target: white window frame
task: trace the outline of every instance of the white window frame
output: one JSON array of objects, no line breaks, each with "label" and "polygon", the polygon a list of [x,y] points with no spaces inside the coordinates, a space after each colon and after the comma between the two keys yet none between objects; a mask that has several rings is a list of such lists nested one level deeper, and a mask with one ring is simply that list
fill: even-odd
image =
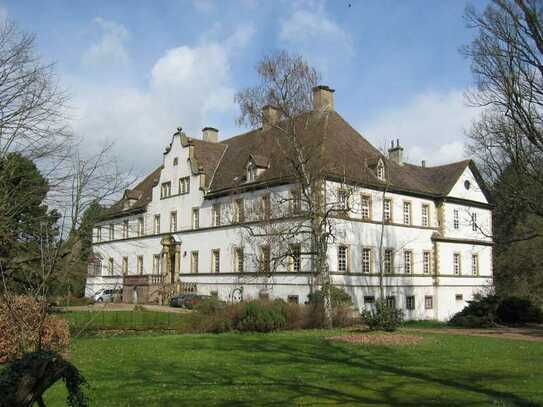
[{"label": "white window frame", "polygon": [[361,193],[361,216],[363,220],[371,220],[372,218],[371,210],[372,206],[371,201],[371,195],[363,193],[362,195]]},{"label": "white window frame", "polygon": [[347,273],[349,272],[349,246],[345,245],[338,245],[337,254],[337,262],[338,272],[342,272]]},{"label": "white window frame", "polygon": [[421,225],[424,227],[429,227],[430,225],[430,205],[428,204],[423,204],[421,210]]},{"label": "white window frame", "polygon": [[423,274],[431,274],[432,270],[431,257],[431,251],[423,251]]},{"label": "white window frame", "polygon": [[479,275],[479,254],[475,253],[473,254],[472,255],[472,275],[477,276]]},{"label": "white window frame", "polygon": [[193,208],[192,211],[192,220],[191,218],[192,224],[192,229],[197,230],[195,229],[199,229],[199,208]]},{"label": "white window frame", "polygon": [[393,274],[394,266],[394,253],[393,249],[385,249],[383,256],[384,256],[383,265],[385,274]]},{"label": "white window frame", "polygon": [[301,270],[301,245],[297,243],[295,244],[290,244],[289,246],[288,267],[288,271],[291,272],[300,272]]},{"label": "white window frame", "polygon": [[373,258],[372,253],[372,249],[367,247],[363,247],[361,253],[361,272],[365,274],[367,274],[371,273],[373,268],[372,266]]},{"label": "white window frame", "polygon": [[170,233],[178,232],[177,231],[177,211],[171,211],[170,214]]},{"label": "white window frame", "polygon": [[403,204],[403,223],[406,225],[411,225],[411,202],[409,201],[404,201]]},{"label": "white window frame", "polygon": [[190,268],[191,274],[198,274],[199,270],[199,252],[197,251],[192,251],[191,254],[191,270]]},{"label": "white window frame", "polygon": [[461,254],[460,252],[456,252],[454,253],[453,254],[453,274],[456,275],[461,275]]},{"label": "white window frame", "polygon": [[212,206],[212,226],[214,226],[216,227],[221,225],[221,204],[219,203],[217,203]]},{"label": "white window frame", "polygon": [[407,274],[413,274],[413,262],[414,264],[413,257],[413,251],[411,250],[404,250],[403,254],[404,262],[404,273]]},{"label": "white window frame", "polygon": [[156,214],[155,216],[154,214],[154,234],[160,234],[160,214]]},{"label": "white window frame", "polygon": [[393,212],[392,205],[393,207],[393,202],[391,198],[385,198],[383,201],[383,212],[382,216],[383,218],[383,222],[388,223],[392,223],[393,221]]},{"label": "white window frame", "polygon": [[220,273],[220,249],[213,249],[211,252],[211,257],[212,261],[211,266],[211,273],[218,274]]},{"label": "white window frame", "polygon": [[460,229],[459,228],[459,211],[458,209],[454,209],[453,212],[453,228],[456,230]]},{"label": "white window frame", "polygon": [[144,273],[144,259],[143,255],[138,255],[137,258],[137,273],[141,275],[142,274]]}]

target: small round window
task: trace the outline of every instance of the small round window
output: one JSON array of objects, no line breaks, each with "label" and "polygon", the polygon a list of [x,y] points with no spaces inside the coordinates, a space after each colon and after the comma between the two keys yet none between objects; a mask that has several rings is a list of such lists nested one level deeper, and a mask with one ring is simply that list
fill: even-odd
[{"label": "small round window", "polygon": [[465,188],[468,190],[470,189],[471,185],[470,181],[468,180],[467,179],[464,183]]}]

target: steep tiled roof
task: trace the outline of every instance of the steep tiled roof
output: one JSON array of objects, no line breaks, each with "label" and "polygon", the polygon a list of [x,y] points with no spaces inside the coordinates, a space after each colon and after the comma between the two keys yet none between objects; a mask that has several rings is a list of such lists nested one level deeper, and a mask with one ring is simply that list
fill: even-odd
[{"label": "steep tiled roof", "polygon": [[[332,111],[323,113],[309,112],[301,115],[294,122],[294,127],[305,154],[310,157],[309,165],[318,165],[328,177],[369,186],[381,188],[385,185],[392,190],[414,193],[436,197],[447,195],[466,167],[472,165],[470,160],[434,167],[424,167],[408,164],[400,165],[390,160],[374,147],[336,112]],[[281,182],[293,177],[292,165],[289,161],[289,153],[285,154],[286,145],[279,129],[287,123],[280,123],[279,126],[252,130],[246,133],[215,143],[192,138],[188,138],[188,144],[194,146],[193,155],[197,169],[206,175],[206,186],[208,195],[222,194],[237,188],[256,187],[261,184]],[[162,167],[159,167],[128,193],[129,198],[140,196],[128,210],[122,201],[112,206],[111,212],[127,212],[145,207],[151,200],[152,188],[158,181]],[[267,167],[252,184],[245,181],[246,163],[251,156],[253,160],[258,160],[259,167]],[[375,168],[379,159],[384,162],[386,170],[386,184],[377,178]]]}]

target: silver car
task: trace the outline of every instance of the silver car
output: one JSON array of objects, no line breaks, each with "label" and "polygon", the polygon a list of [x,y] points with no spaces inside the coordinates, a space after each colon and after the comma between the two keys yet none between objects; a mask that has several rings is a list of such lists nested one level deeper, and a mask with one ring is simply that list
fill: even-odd
[{"label": "silver car", "polygon": [[122,294],[122,290],[118,289],[101,289],[93,296],[93,300],[96,302],[113,302],[115,298],[119,298]]}]

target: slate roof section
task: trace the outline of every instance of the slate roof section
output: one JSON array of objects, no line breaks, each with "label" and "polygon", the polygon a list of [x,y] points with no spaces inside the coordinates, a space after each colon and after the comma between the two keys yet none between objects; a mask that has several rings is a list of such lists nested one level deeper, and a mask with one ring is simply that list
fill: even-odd
[{"label": "slate roof section", "polygon": [[[383,188],[386,184],[390,191],[412,193],[435,198],[446,196],[466,168],[470,166],[481,183],[477,170],[472,161],[466,160],[450,164],[433,167],[422,167],[407,163],[400,165],[390,160],[371,144],[335,111],[325,112],[310,112],[300,115],[294,122],[294,127],[306,152],[312,156],[312,161],[319,163],[324,173],[330,178],[371,187]],[[279,129],[271,127],[264,129],[260,128],[216,143],[188,137],[188,144],[194,146],[193,157],[198,170],[206,175],[206,196],[215,196],[246,188],[253,188],[287,181],[294,176],[282,143]],[[141,197],[128,209],[123,210],[123,200],[111,206],[111,213],[118,212],[127,213],[133,210],[144,208],[151,200],[152,188],[158,181],[162,167],[158,167],[155,171],[129,192],[130,196],[138,196],[134,191],[141,192]],[[246,182],[246,163],[251,156],[261,165],[267,167],[252,184]],[[378,179],[375,172],[375,165],[380,158],[384,161],[386,172],[386,183]]]}]

